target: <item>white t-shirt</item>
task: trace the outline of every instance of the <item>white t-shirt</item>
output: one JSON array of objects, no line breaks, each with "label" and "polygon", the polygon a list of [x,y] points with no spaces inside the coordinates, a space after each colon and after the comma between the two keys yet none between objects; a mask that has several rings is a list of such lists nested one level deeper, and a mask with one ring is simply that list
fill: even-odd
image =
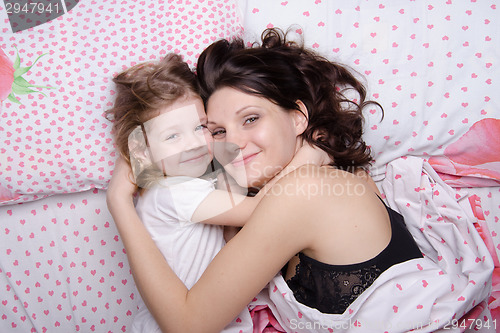
[{"label": "white t-shirt", "polygon": [[[215,189],[214,181],[197,178],[180,176],[166,178],[151,188],[145,191],[138,199],[136,206],[137,213],[158,247],[166,259],[171,268],[189,289],[195,284],[211,261],[225,244],[222,226],[192,222],[192,215],[201,202]],[[160,332],[160,329],[143,303],[133,322],[133,332]],[[252,325],[250,316],[248,311],[244,310],[223,332],[252,332]]]},{"label": "white t-shirt", "polygon": [[193,286],[211,261],[224,245],[223,232],[223,226],[194,223],[191,220],[193,213],[200,204],[215,188],[212,181],[197,178],[183,177],[171,177],[162,181],[157,185],[149,189],[139,197],[136,207],[138,214],[160,250],[173,270],[189,289]]}]

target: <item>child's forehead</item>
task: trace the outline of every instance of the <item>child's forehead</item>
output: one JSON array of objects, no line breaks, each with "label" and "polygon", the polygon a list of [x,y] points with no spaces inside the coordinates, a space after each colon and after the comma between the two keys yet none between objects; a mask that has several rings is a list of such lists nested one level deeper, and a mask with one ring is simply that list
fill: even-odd
[{"label": "child's forehead", "polygon": [[202,104],[194,103],[187,103],[189,104],[174,105],[161,109],[159,116],[164,116],[167,118],[179,117],[182,119],[196,118],[197,119],[206,117]]},{"label": "child's forehead", "polygon": [[144,123],[145,127],[151,129],[156,127],[173,126],[189,122],[202,122],[207,119],[204,111],[200,106],[195,103],[184,105],[177,107],[168,107],[160,109],[160,113],[156,116],[149,120]]}]

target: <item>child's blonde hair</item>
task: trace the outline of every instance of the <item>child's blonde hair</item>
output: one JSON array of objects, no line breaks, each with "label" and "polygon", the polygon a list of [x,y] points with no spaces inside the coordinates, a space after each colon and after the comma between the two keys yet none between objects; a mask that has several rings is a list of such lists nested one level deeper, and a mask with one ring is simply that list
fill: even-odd
[{"label": "child's blonde hair", "polygon": [[[137,129],[142,127],[144,123],[160,114],[160,109],[169,106],[179,98],[198,94],[198,83],[194,73],[178,54],[171,53],[160,60],[142,63],[132,67],[115,76],[113,81],[116,85],[117,94],[113,108],[106,111],[106,116],[113,120],[113,131],[116,145],[120,154],[129,164],[134,169],[144,169],[138,165],[132,165],[130,156],[129,137],[134,132],[133,136],[137,137]],[[163,176],[162,172],[153,167],[140,175],[148,179],[136,180],[136,184],[149,184],[153,180]],[[147,148],[145,144],[141,147],[141,143],[146,140],[139,140],[134,150],[141,150],[145,152]],[[140,163],[140,160],[132,159],[133,163]]]}]

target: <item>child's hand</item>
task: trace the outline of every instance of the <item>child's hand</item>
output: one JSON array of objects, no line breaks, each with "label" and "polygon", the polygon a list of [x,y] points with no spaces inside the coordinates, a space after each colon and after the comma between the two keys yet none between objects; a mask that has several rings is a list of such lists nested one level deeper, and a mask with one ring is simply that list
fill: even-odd
[{"label": "child's hand", "polygon": [[304,142],[302,147],[298,150],[289,164],[285,168],[266,184],[264,188],[259,193],[265,194],[278,180],[288,173],[298,168],[303,165],[309,164],[313,164],[319,166],[326,165],[332,162],[331,157],[325,152],[321,149]]},{"label": "child's hand", "polygon": [[119,156],[115,163],[115,166],[111,180],[108,186],[106,197],[108,208],[113,215],[113,210],[119,209],[120,205],[124,202],[128,203],[129,202],[133,204],[133,196],[137,188],[134,183],[133,180],[132,170],[125,160]]}]

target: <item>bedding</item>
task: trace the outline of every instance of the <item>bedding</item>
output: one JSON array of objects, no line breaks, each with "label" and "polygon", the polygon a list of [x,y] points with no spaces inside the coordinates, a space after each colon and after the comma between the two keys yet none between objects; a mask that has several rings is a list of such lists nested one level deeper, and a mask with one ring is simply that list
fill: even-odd
[{"label": "bedding", "polygon": [[72,193],[94,188],[105,189],[116,158],[111,135],[111,123],[102,114],[113,105],[114,87],[112,81],[113,75],[139,62],[160,58],[168,52],[180,53],[189,64],[193,65],[200,52],[214,40],[238,34],[239,27],[234,0],[214,1],[131,1],[119,2],[109,1],[82,1],[62,15],[32,28],[14,32],[10,26],[17,17],[32,12],[48,15],[49,8],[9,6],[24,1],[6,1],[0,11],[1,33],[0,37],[1,113],[0,182],[2,197],[10,203],[28,201],[59,193]]},{"label": "bedding", "polygon": [[[500,112],[497,79],[500,75],[498,40],[498,9],[495,1],[390,1],[290,0],[286,1],[196,0],[50,1],[61,8],[39,20],[15,10],[14,1],[4,0],[0,9],[0,332],[127,332],[137,309],[139,297],[131,276],[124,249],[105,204],[105,191],[116,158],[111,133],[111,122],[104,118],[104,111],[112,105],[114,96],[113,75],[128,66],[173,52],[181,53],[193,68],[202,49],[219,38],[243,37],[248,43],[257,40],[264,27],[279,27],[304,40],[305,44],[331,60],[346,64],[357,72],[368,88],[368,97],[380,103],[384,109],[366,108],[365,138],[375,155],[370,171],[391,207],[402,212],[407,220],[434,226],[441,230],[458,225],[452,234],[468,241],[438,254],[426,249],[426,258],[420,266],[430,274],[450,256],[450,265],[427,286],[438,289],[457,279],[449,296],[437,293],[432,298],[420,282],[408,289],[409,301],[425,310],[403,327],[392,327],[388,332],[405,331],[410,325],[421,323],[420,331],[432,331],[450,320],[449,331],[463,331],[466,327],[453,327],[451,320],[463,318],[469,331],[494,331],[494,323],[500,325],[500,147]],[[392,324],[405,315],[404,308],[384,297],[390,286],[385,285],[367,295],[367,303],[357,302],[350,317],[365,320],[382,308],[390,309],[385,314]],[[438,206],[430,222],[405,205],[413,198],[420,203],[424,195]],[[411,193],[411,182],[419,179],[437,185],[442,196],[426,191]],[[445,225],[442,205],[448,205],[468,218]],[[393,272],[405,281],[410,281],[416,266]],[[405,171],[395,172],[394,166],[409,161],[415,161]],[[287,319],[276,315],[280,325],[294,331]],[[421,245],[434,241],[436,236],[424,236]],[[365,326],[350,326],[351,331],[365,331]],[[429,318],[440,318],[440,325],[430,323]],[[455,297],[445,310],[446,297]],[[420,230],[414,230],[417,240],[423,235]],[[443,282],[455,270],[458,275]],[[288,316],[290,320],[299,314],[292,311]],[[451,233],[443,232],[446,244]],[[386,275],[387,283],[397,281]],[[310,312],[301,312],[305,321]]]},{"label": "bedding", "polygon": [[[408,229],[412,234],[425,257],[407,261],[394,266],[383,272],[348,308],[343,314],[323,314],[295,301],[293,294],[281,276],[275,277],[269,287],[269,297],[280,310],[280,324],[290,332],[346,332],[358,329],[363,332],[382,332],[386,331],[405,332],[409,331],[424,332],[446,331],[464,325],[459,321],[474,307],[483,303],[490,293],[491,275],[494,264],[484,243],[473,225],[472,211],[470,205],[461,206],[462,197],[456,197],[454,190],[443,182],[429,164],[422,159],[415,157],[399,158],[388,164],[387,176],[380,185],[390,206],[404,216]],[[495,322],[488,316],[481,315],[469,323],[469,318],[465,319],[466,325],[473,329],[494,328]],[[478,325],[468,325],[477,321]]]},{"label": "bedding", "polygon": [[124,249],[112,219],[105,206],[105,191],[94,189],[67,195],[59,194],[40,200],[4,207],[0,210],[0,219],[2,223],[0,242],[1,263],[0,267],[1,309],[0,332],[113,332],[126,331],[130,326],[132,316],[135,315],[140,297],[135,287]]}]

